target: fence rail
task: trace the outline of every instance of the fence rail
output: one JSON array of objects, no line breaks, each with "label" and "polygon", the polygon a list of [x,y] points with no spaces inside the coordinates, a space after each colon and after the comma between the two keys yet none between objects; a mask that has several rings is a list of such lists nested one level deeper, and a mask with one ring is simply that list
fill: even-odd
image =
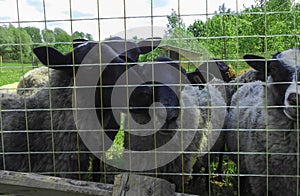
[{"label": "fence rail", "polygon": [[115,179],[114,185],[84,181],[75,180],[29,173],[24,173],[0,170],[0,195],[36,196],[112,196],[134,196],[138,195],[141,196],[145,195],[158,196],[193,196],[188,194],[175,193],[175,186],[172,184],[162,179],[152,177],[129,174],[121,174],[116,176]]}]

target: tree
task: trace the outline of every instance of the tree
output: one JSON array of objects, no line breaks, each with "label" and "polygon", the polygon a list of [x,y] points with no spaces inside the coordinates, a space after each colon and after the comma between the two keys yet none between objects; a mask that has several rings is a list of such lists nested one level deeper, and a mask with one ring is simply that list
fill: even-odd
[{"label": "tree", "polygon": [[172,11],[171,15],[168,15],[167,17],[168,21],[167,28],[168,29],[166,33],[168,34],[172,33],[175,28],[177,27],[181,28],[185,28],[185,24],[184,24],[182,19],[181,18],[176,12],[173,8]]},{"label": "tree", "polygon": [[207,27],[206,23],[200,20],[197,20],[186,29],[191,32],[196,37],[206,37],[207,35]]},{"label": "tree", "polygon": [[300,20],[299,12],[297,12],[297,7],[298,3],[293,6],[291,0],[286,1],[284,0],[257,0],[255,5],[253,5],[249,8],[244,8],[240,14],[232,12],[223,5],[219,7],[219,9],[214,16],[205,21],[196,21],[187,28],[196,37],[200,40],[203,45],[205,44],[210,52],[216,57],[227,59],[241,58],[242,55],[248,53],[256,53],[260,55],[264,55],[269,56],[279,51],[285,50],[289,48],[296,47],[299,39],[296,35],[300,28],[295,23]]},{"label": "tree", "polygon": [[31,62],[32,55],[32,51],[31,48],[32,42],[31,38],[25,30],[21,28],[16,28],[11,25],[10,25],[8,29],[7,28],[8,32],[12,38],[12,43],[10,43],[11,45],[9,47],[9,56],[11,60],[20,61],[27,63]]},{"label": "tree", "polygon": [[70,52],[72,49],[72,36],[70,36],[67,32],[60,28],[55,28],[53,32],[55,37],[55,41],[54,48],[55,48],[61,52],[64,53]]},{"label": "tree", "polygon": [[85,34],[84,32],[75,31],[72,35],[73,39],[86,39],[90,41],[94,40],[93,39],[92,35],[88,33]]},{"label": "tree", "polygon": [[34,44],[38,44],[42,43],[42,38],[41,33],[39,28],[33,27],[26,27],[24,28],[23,28],[28,34],[31,38]]},{"label": "tree", "polygon": [[1,44],[0,51],[0,56],[4,57],[2,58],[4,59],[8,59],[10,58],[9,55],[11,53],[12,49],[10,45],[12,45],[13,42],[14,44],[14,40],[13,35],[10,34],[7,27],[1,27],[0,25],[0,46]]},{"label": "tree", "polygon": [[[283,36],[285,35],[294,34],[294,20],[293,9],[291,0],[268,0],[270,1],[262,0],[257,0],[255,5],[250,8],[244,10],[244,13],[248,13],[250,15],[245,15],[244,19],[248,21],[253,23],[253,27],[255,34],[260,37],[260,48],[259,52],[264,54],[267,52],[271,54],[278,52],[276,51],[284,50],[291,47],[296,47],[294,46],[290,45],[294,43],[293,37],[287,36]],[[251,13],[259,13],[257,14],[250,14]]]},{"label": "tree", "polygon": [[93,41],[93,38],[91,34],[87,33],[86,32],[85,37],[86,39],[90,41]]},{"label": "tree", "polygon": [[55,35],[53,31],[48,29],[44,29],[43,31],[42,29],[42,33],[43,41],[47,43],[54,43],[55,41]]}]

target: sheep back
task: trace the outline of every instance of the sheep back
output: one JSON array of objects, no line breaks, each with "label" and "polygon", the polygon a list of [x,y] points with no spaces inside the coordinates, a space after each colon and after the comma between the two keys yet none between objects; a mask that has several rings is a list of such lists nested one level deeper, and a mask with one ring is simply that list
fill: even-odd
[{"label": "sheep back", "polygon": [[68,88],[73,85],[70,77],[66,76],[64,72],[54,70],[50,82],[50,87],[62,87],[51,89],[42,89],[32,96],[24,98],[16,94],[1,94],[1,113],[3,145],[1,145],[1,152],[4,152],[2,169],[17,171],[32,172],[38,172],[77,179],[82,177],[77,174],[81,171],[87,171],[89,164],[87,149],[81,141],[77,133],[73,116],[72,103],[72,88]]},{"label": "sheep back", "polygon": [[233,95],[237,90],[240,87],[247,83],[258,81],[265,81],[266,77],[265,74],[260,72],[256,70],[250,69],[245,72],[231,81],[226,85],[226,89],[227,103],[229,106]]}]

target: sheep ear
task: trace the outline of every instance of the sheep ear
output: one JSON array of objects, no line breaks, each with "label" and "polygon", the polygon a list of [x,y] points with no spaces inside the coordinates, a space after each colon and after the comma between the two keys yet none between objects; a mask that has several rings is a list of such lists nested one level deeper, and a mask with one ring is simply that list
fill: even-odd
[{"label": "sheep ear", "polygon": [[[115,36],[107,39],[104,41],[102,42],[104,43],[113,49],[118,55],[118,56],[126,61],[126,59],[130,62],[137,62],[138,60],[138,56],[140,53],[138,46],[135,42],[127,41],[119,37]],[[126,44],[126,47],[125,46]],[[125,50],[126,49],[126,52]]]},{"label": "sheep ear", "polygon": [[68,56],[64,55],[55,49],[51,47],[41,46],[43,47],[34,48],[33,51],[34,53],[42,63],[43,64],[48,67],[51,68],[64,71],[68,74],[71,75],[73,75],[73,68],[74,67],[70,66],[70,61]]},{"label": "sheep ear", "polygon": [[192,72],[186,74],[189,81],[193,84],[204,84],[210,81],[214,78],[216,77],[212,74],[202,70],[197,69],[196,71]]},{"label": "sheep ear", "polygon": [[84,43],[88,42],[88,40],[84,39],[74,39],[73,42],[73,48],[75,48]]},{"label": "sheep ear", "polygon": [[[270,62],[268,61],[263,57],[255,55],[245,55],[243,58],[245,59],[247,64],[251,66],[251,67],[259,72],[264,73],[265,73],[267,69],[266,70],[266,65],[268,69]],[[269,73],[269,69],[267,72]]]},{"label": "sheep ear", "polygon": [[189,80],[191,84],[202,84],[206,83],[206,81],[202,74],[199,72],[194,71],[196,72],[192,72],[185,74],[187,75],[187,79]]},{"label": "sheep ear", "polygon": [[50,67],[49,65],[60,65],[65,64],[66,60],[66,59],[65,55],[64,55],[57,50],[51,47],[43,46],[42,47],[38,47],[33,49],[33,50],[34,53],[37,57],[42,63],[43,64]]},{"label": "sheep ear", "polygon": [[150,52],[159,46],[160,42],[161,42],[161,38],[159,37],[155,37],[151,38],[148,38],[138,43],[138,48],[139,46],[140,52],[141,54],[145,54]]}]

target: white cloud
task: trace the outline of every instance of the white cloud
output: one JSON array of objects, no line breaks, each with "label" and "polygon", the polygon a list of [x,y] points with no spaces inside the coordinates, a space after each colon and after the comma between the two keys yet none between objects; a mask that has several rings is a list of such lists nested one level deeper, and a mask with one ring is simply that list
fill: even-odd
[{"label": "white cloud", "polygon": [[3,18],[8,18],[8,20],[18,21],[17,20],[18,16],[17,12],[17,8],[16,1],[11,1],[3,0],[5,1],[0,1],[0,14],[1,12],[0,17]]}]

